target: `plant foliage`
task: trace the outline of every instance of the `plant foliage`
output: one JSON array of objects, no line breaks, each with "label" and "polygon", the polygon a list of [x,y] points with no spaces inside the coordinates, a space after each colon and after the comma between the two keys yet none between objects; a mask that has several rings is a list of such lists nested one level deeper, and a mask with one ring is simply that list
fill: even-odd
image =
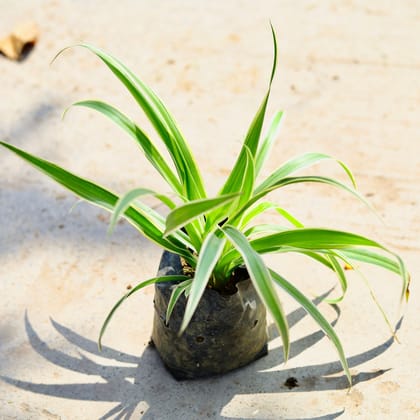
[{"label": "plant foliage", "polygon": [[[401,299],[408,295],[409,276],[402,259],[374,240],[352,233],[320,228],[307,228],[290,213],[276,204],[266,200],[268,193],[285,186],[305,182],[323,183],[348,192],[365,201],[357,191],[354,178],[350,170],[343,162],[336,160],[349,180],[348,184],[323,176],[297,176],[296,172],[325,160],[334,160],[331,156],[319,153],[307,153],[289,160],[264,179],[259,180],[259,174],[275,141],[282,118],[282,112],[276,113],[264,137],[262,131],[272,82],[276,72],[277,46],[275,33],[272,27],[274,58],[267,91],[258,110],[249,127],[237,159],[230,174],[216,197],[207,197],[199,168],[176,122],[157,95],[119,60],[92,45],[84,44],[79,45],[97,56],[123,84],[143,111],[155,129],[160,145],[156,144],[135,122],[111,105],[95,100],[80,101],[73,105],[94,109],[113,121],[130,135],[176,197],[175,201],[167,195],[142,187],[129,191],[121,197],[52,163],[32,155],[6,142],[0,142],[5,147],[83,199],[112,213],[111,231],[120,217],[125,218],[146,237],[164,249],[180,255],[191,268],[193,275],[156,277],[140,283],[116,303],[107,317],[100,332],[99,345],[111,317],[124,300],[141,288],[157,282],[177,280],[168,309],[168,317],[181,294],[185,293],[188,299],[180,334],[187,327],[206,287],[222,290],[227,286],[235,269],[244,264],[256,289],[272,316],[282,337],[285,361],[288,357],[290,345],[288,324],[275,285],[301,305],[331,340],[336,349],[346,375],[351,384],[351,379],[343,348],[333,328],[312,302],[300,291],[282,276],[268,267],[261,256],[268,253],[300,253],[321,263],[336,274],[343,294],[332,302],[336,303],[343,298],[347,289],[347,280],[342,265],[360,261],[378,266],[397,274],[402,278]],[[171,210],[166,217],[153,210],[141,199],[146,195],[154,195]],[[280,220],[277,225],[258,225],[255,218],[269,210],[276,210]],[[169,162],[159,150],[165,147],[169,157]]]}]

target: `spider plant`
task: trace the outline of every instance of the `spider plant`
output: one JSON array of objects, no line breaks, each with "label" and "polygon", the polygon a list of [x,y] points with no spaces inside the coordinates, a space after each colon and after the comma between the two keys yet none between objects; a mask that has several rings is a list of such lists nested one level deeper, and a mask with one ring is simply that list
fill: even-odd
[{"label": "spider plant", "polygon": [[[267,266],[261,255],[269,253],[298,253],[315,260],[335,272],[342,291],[339,297],[328,302],[337,303],[343,299],[347,288],[346,274],[343,265],[353,266],[355,260],[379,266],[398,274],[402,279],[401,300],[408,295],[409,276],[401,258],[376,241],[354,233],[328,229],[306,227],[284,208],[266,199],[270,192],[285,186],[302,183],[321,183],[347,191],[365,203],[365,198],[358,193],[352,172],[343,162],[321,153],[307,153],[289,160],[261,181],[259,175],[277,136],[283,113],[276,112],[264,136],[262,130],[277,62],[277,45],[275,32],[271,27],[274,46],[274,58],[267,91],[258,110],[249,127],[233,169],[217,195],[213,197],[207,196],[201,173],[188,145],[174,119],[158,96],[139,78],[116,58],[91,45],[85,44],[79,45],[96,55],[122,83],[143,111],[154,128],[162,147],[166,148],[170,158],[165,158],[151,137],[131,119],[111,105],[97,100],[85,100],[72,105],[94,109],[112,120],[131,136],[159,175],[165,180],[173,194],[163,194],[141,187],[120,196],[91,181],[82,178],[50,162],[30,154],[6,142],[0,142],[5,147],[83,199],[112,213],[110,231],[120,217],[125,218],[143,235],[164,249],[179,255],[190,270],[183,275],[154,277],[135,286],[115,304],[100,330],[99,346],[105,330],[115,311],[125,299],[144,287],[157,282],[175,282],[167,313],[168,318],[179,297],[184,293],[188,298],[180,333],[186,329],[207,286],[222,292],[228,285],[236,268],[245,265],[254,286],[273,318],[282,338],[284,359],[288,358],[290,346],[288,323],[276,289],[280,288],[306,310],[333,343],[350,384],[351,378],[343,347],[334,329],[310,299],[279,273]],[[325,160],[334,160],[342,169],[348,183],[324,176],[309,176],[295,175],[299,171]],[[170,209],[164,216],[141,200],[147,195],[154,196]],[[257,217],[270,210],[277,211],[280,223],[272,225],[257,224]]]}]

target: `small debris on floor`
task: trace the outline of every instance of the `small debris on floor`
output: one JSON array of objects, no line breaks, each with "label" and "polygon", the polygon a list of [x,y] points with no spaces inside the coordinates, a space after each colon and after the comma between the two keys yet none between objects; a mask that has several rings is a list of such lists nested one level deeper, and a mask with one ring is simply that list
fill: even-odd
[{"label": "small debris on floor", "polygon": [[293,377],[288,377],[284,384],[288,389],[291,389],[299,386],[297,378]]},{"label": "small debris on floor", "polygon": [[23,59],[37,42],[39,35],[39,31],[37,25],[32,22],[28,22],[16,26],[10,34],[0,39],[0,53],[12,60],[17,61]]}]

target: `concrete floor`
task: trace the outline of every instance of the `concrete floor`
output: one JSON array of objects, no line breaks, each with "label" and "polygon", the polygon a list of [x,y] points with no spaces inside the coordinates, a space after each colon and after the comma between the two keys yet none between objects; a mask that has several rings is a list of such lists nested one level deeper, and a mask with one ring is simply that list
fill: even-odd
[{"label": "concrete floor", "polygon": [[[269,355],[248,367],[220,378],[178,383],[164,370],[155,352],[147,347],[151,329],[153,289],[148,289],[129,300],[116,315],[104,339],[105,350],[98,354],[96,341],[100,324],[113,303],[133,284],[155,274],[161,252],[126,224],[119,225],[112,237],[106,237],[108,215],[83,203],[70,210],[78,200],[7,152],[0,151],[0,280],[2,300],[0,315],[0,419],[91,419],[95,418],[194,419],[416,419],[420,417],[418,366],[419,362],[419,273],[420,175],[418,108],[420,100],[419,1],[347,1],[230,1],[194,2],[186,0],[130,1],[1,0],[0,5],[0,36],[8,33],[16,23],[32,19],[39,25],[40,40],[27,59],[17,64],[0,56],[0,137],[121,193],[139,185],[157,189],[163,186],[127,136],[98,114],[75,108],[61,121],[61,112],[76,99],[100,98],[116,105],[143,123],[144,119],[125,90],[96,58],[80,48],[68,51],[50,67],[49,62],[59,49],[84,40],[112,52],[153,86],[177,118],[199,162],[210,192],[215,192],[223,182],[235,158],[248,125],[263,96],[269,74],[272,50],[269,19],[277,30],[279,41],[279,67],[268,112],[285,109],[287,117],[266,173],[287,159],[305,151],[322,151],[343,160],[354,170],[361,192],[368,196],[385,221],[382,225],[372,213],[347,194],[314,185],[285,189],[274,196],[308,225],[349,229],[383,241],[406,260],[412,275],[411,297],[399,335],[401,343],[391,345],[390,334],[360,277],[350,272],[350,289],[336,326],[348,356],[355,385],[349,394],[332,345],[290,300],[283,298],[292,328],[292,357],[286,365],[282,364],[280,339],[272,332]],[[335,283],[329,272],[298,257],[270,257],[270,262],[311,296],[323,294]],[[398,320],[399,279],[381,270],[362,267],[393,321]],[[342,176],[335,165],[323,164],[313,170],[324,175]],[[283,384],[290,375],[297,378],[299,386],[290,390]],[[322,302],[319,306],[332,322],[337,314]]]}]

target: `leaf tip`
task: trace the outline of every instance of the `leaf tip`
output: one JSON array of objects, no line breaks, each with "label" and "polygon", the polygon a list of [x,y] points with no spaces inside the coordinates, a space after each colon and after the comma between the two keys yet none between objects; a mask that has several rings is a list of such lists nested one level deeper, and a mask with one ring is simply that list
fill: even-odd
[{"label": "leaf tip", "polygon": [[185,331],[187,327],[188,326],[183,324],[185,323],[183,322],[177,334],[177,336],[178,338],[182,336]]},{"label": "leaf tip", "polygon": [[102,352],[103,347],[102,346],[102,340],[103,332],[105,331],[101,330],[97,343],[97,347],[99,352]]},{"label": "leaf tip", "polygon": [[64,110],[61,115],[61,120],[62,122],[65,118],[69,110],[69,109],[73,107],[73,104],[71,105],[64,109]]},{"label": "leaf tip", "polygon": [[76,45],[71,45],[73,46],[68,46],[63,48],[57,52],[50,62],[49,65],[52,66],[58,57],[67,50],[74,47]]},{"label": "leaf tip", "polygon": [[407,303],[410,297],[410,290],[411,276],[408,272],[407,275],[407,284],[405,290],[405,299]]},{"label": "leaf tip", "polygon": [[273,40],[273,46],[274,50],[273,59],[272,71],[270,79],[270,86],[274,78],[277,66],[277,49],[278,51],[277,42],[277,38],[275,30],[271,21],[270,19],[270,26],[272,34]]}]

